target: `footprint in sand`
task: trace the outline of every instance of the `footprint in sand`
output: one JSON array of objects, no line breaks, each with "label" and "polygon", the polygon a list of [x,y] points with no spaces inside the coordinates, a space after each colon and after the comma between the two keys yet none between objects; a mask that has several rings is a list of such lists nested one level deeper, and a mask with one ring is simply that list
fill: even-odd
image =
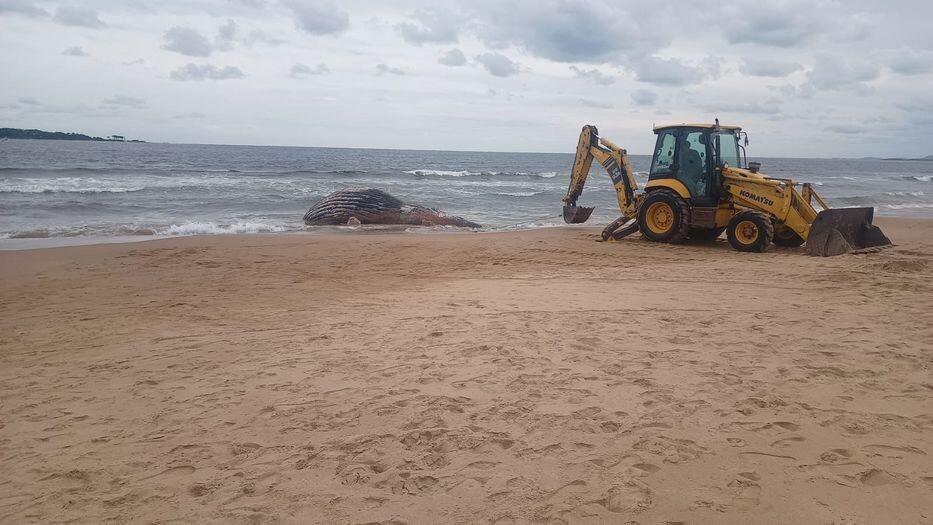
[{"label": "footprint in sand", "polygon": [[597,502],[611,512],[616,513],[635,513],[647,510],[652,504],[652,493],[648,487],[634,481],[629,481],[623,484],[616,485],[611,488],[604,494],[603,498],[597,501]]},{"label": "footprint in sand", "polygon": [[770,447],[781,448],[787,448],[792,446],[797,443],[805,441],[805,438],[798,436],[790,436],[792,437],[783,438],[778,440],[771,443]]}]

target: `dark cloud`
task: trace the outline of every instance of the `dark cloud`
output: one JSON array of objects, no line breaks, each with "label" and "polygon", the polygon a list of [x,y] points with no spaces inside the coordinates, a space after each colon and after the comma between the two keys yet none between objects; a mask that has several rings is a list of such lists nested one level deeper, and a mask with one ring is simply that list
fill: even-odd
[{"label": "dark cloud", "polygon": [[55,11],[54,20],[59,23],[66,25],[93,28],[100,28],[107,27],[105,23],[101,21],[97,12],[88,8],[76,6],[61,6]]},{"label": "dark cloud", "polygon": [[778,47],[791,47],[803,44],[825,29],[829,25],[819,16],[814,16],[813,10],[799,4],[786,4],[777,4],[749,6],[737,3],[732,9],[723,10],[729,23],[724,28],[726,38],[732,43],[748,43]]},{"label": "dark cloud", "polygon": [[128,66],[139,65],[145,63],[145,59],[141,58],[138,58],[134,60],[126,61],[122,62],[123,66]]},{"label": "dark cloud", "polygon": [[739,69],[743,74],[751,76],[770,77],[778,78],[787,76],[801,69],[801,65],[793,62],[789,62],[764,58],[744,58],[742,64]]},{"label": "dark cloud", "polygon": [[209,57],[213,51],[213,47],[208,39],[196,30],[186,27],[176,26],[169,29],[163,36],[165,43],[161,48],[188,56],[197,57]]},{"label": "dark cloud", "polygon": [[32,17],[46,17],[50,14],[45,10],[39,7],[32,2],[27,0],[0,0],[0,13],[6,13],[17,14]]},{"label": "dark cloud", "polygon": [[235,79],[242,78],[244,75],[240,69],[232,66],[218,67],[211,64],[200,64],[189,63],[169,73],[171,78],[178,81],[194,81]]},{"label": "dark cloud", "polygon": [[21,97],[16,101],[19,103],[24,105],[35,106],[40,105],[40,102],[36,99],[32,97]]},{"label": "dark cloud", "polygon": [[639,106],[649,106],[654,104],[658,100],[658,95],[653,91],[643,89],[639,89],[631,93],[631,98],[634,103]]},{"label": "dark cloud", "polygon": [[452,43],[458,40],[459,23],[462,18],[460,15],[438,10],[419,11],[414,15],[412,21],[405,22],[397,25],[397,30],[407,42],[417,45],[425,43]]},{"label": "dark cloud", "polygon": [[379,74],[405,75],[405,71],[397,67],[391,67],[384,63],[376,64],[376,69]]},{"label": "dark cloud", "polygon": [[462,66],[467,63],[467,59],[460,49],[455,48],[448,51],[438,58],[438,63],[444,65],[453,67]]},{"label": "dark cloud", "polygon": [[533,56],[563,63],[619,63],[650,54],[666,45],[677,29],[671,17],[654,20],[666,11],[659,8],[656,3],[638,0],[623,3],[604,0],[519,0],[511,2],[498,2],[494,0],[477,0],[470,3],[471,27],[480,39],[492,48],[503,49],[514,45]]},{"label": "dark cloud", "polygon": [[303,31],[316,35],[338,34],[343,32],[349,27],[349,17],[347,13],[340,10],[331,3],[318,0],[288,0],[284,4],[291,9],[294,15],[296,26]]},{"label": "dark cloud", "polygon": [[576,78],[582,79],[602,85],[612,85],[616,80],[615,76],[607,75],[596,69],[581,69],[576,66],[570,66],[569,68],[574,74]]},{"label": "dark cloud", "polygon": [[85,51],[84,51],[82,47],[78,46],[73,46],[63,50],[62,53],[63,55],[75,57],[85,57],[90,55]]},{"label": "dark cloud", "polygon": [[218,50],[226,51],[232,49],[237,37],[237,25],[234,20],[229,19],[219,27],[217,35],[215,39],[214,47]]},{"label": "dark cloud", "polygon": [[917,51],[916,50],[900,50],[885,61],[887,66],[894,72],[903,75],[921,75],[933,72],[933,53]]},{"label": "dark cloud", "polygon": [[519,65],[504,55],[499,53],[485,53],[474,57],[477,63],[481,64],[488,72],[494,76],[501,77],[508,77],[519,73]]},{"label": "dark cloud", "polygon": [[295,63],[290,69],[290,77],[297,79],[302,79],[311,76],[330,74],[330,70],[326,64],[320,63],[313,67],[313,68],[301,63]]},{"label": "dark cloud", "polygon": [[112,97],[103,101],[103,103],[107,105],[132,107],[137,108],[146,106],[146,101],[143,99],[117,94]]}]

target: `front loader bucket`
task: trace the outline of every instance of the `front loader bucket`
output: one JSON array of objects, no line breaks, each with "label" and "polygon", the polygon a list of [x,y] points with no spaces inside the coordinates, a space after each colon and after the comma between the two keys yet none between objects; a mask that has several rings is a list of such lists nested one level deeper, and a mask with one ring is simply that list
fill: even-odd
[{"label": "front loader bucket", "polygon": [[810,255],[819,256],[834,256],[860,249],[891,244],[891,240],[883,234],[880,229],[872,224],[874,208],[866,207],[862,208],[845,208],[827,209],[820,212],[812,224],[806,245]]},{"label": "front loader bucket", "polygon": [[574,224],[586,222],[594,210],[594,207],[582,207],[563,205],[563,217],[565,222],[569,224]]}]

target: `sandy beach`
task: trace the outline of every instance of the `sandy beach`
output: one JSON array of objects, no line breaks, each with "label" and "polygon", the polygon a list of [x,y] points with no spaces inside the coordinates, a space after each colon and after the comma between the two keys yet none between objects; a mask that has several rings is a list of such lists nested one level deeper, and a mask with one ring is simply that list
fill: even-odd
[{"label": "sandy beach", "polygon": [[598,228],[560,228],[489,234],[238,235],[174,238],[148,242],[0,252],[0,523],[198,522],[253,523],[601,522],[606,523],[933,523],[933,220],[877,219],[897,245],[879,252],[822,259],[807,257],[801,249],[775,249],[765,254],[737,253],[722,239],[711,245],[662,246],[634,238],[616,243],[597,243]]}]

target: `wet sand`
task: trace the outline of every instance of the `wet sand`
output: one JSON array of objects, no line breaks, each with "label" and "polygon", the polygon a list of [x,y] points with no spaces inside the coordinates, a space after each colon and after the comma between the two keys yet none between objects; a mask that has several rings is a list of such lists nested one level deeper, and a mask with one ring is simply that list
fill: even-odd
[{"label": "wet sand", "polygon": [[663,246],[634,238],[615,243],[594,243],[599,229],[566,228],[495,234],[252,235],[175,238],[148,242],[0,252],[0,523],[104,522],[346,523],[379,522],[922,523],[933,521],[933,264],[933,220],[886,219],[877,221],[899,245],[876,253],[822,259],[805,256],[802,249],[776,249],[763,255],[734,253],[723,239],[709,245]]}]

